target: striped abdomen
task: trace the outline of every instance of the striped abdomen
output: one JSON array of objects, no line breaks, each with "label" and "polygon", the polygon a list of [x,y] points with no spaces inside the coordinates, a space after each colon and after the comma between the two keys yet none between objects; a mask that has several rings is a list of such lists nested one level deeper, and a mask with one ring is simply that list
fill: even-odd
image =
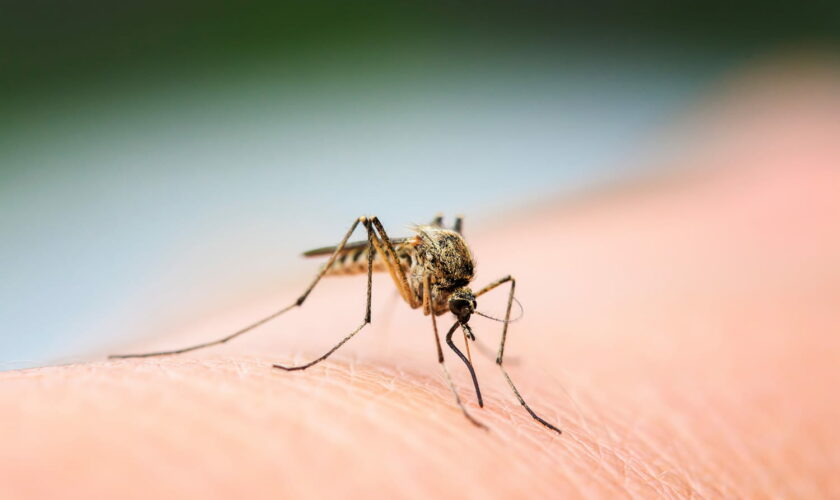
[{"label": "striped abdomen", "polygon": [[[327,271],[325,275],[348,275],[363,274],[367,272],[368,260],[368,241],[360,241],[347,244]],[[406,239],[392,240],[398,258],[410,266],[413,261],[412,253],[413,249],[406,243]],[[328,257],[335,251],[336,247],[325,247],[307,251],[303,255],[307,257]],[[373,264],[373,272],[387,271],[385,261],[374,247]]]}]

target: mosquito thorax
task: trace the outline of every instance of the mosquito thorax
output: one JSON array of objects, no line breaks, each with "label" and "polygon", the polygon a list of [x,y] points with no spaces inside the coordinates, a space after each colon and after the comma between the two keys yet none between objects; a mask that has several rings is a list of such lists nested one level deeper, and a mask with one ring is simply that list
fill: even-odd
[{"label": "mosquito thorax", "polygon": [[453,231],[430,226],[420,226],[415,228],[418,240],[415,248],[421,271],[430,275],[433,283],[438,287],[445,290],[453,290],[465,286],[473,279],[475,264],[471,251],[461,235]]}]

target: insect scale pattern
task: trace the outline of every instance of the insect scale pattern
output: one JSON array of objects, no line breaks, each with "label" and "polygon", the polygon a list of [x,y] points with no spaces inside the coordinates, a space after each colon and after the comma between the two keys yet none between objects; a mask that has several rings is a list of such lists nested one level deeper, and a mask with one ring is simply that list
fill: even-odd
[{"label": "insect scale pattern", "polygon": [[[275,364],[275,368],[287,371],[303,370],[325,360],[371,322],[372,273],[388,271],[402,298],[414,309],[422,308],[424,314],[431,318],[439,363],[457,404],[467,419],[476,426],[486,427],[467,411],[460,398],[445,364],[436,317],[450,312],[456,319],[445,336],[446,343],[465,364],[472,378],[479,406],[483,408],[483,401],[474,368],[469,355],[469,341],[475,341],[475,336],[469,324],[472,314],[484,315],[476,310],[477,298],[506,283],[510,284],[507,305],[496,363],[519,402],[534,419],[549,429],[561,434],[559,429],[536,414],[522,397],[503,365],[505,343],[515,291],[515,280],[510,276],[503,277],[474,292],[468,287],[474,276],[475,262],[471,252],[462,236],[462,220],[459,216],[451,229],[444,228],[441,216],[436,217],[430,224],[415,226],[413,237],[395,239],[389,238],[378,218],[362,216],[356,219],[338,245],[311,250],[304,253],[305,257],[329,257],[309,286],[295,302],[223,338],[179,349],[138,354],[113,355],[109,358],[136,358],[179,354],[227,342],[303,304],[311,292],[324,276],[347,274],[367,274],[367,298],[364,318],[361,324],[323,355],[305,364],[290,366]],[[452,336],[459,328],[463,331],[467,353],[466,357],[454,344]],[[347,243],[360,223],[365,228],[368,238],[364,241]]]}]

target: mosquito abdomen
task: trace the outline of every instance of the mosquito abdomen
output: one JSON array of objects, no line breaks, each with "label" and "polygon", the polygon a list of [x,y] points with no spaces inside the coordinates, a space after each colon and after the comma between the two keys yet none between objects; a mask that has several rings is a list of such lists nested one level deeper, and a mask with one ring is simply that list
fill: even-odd
[{"label": "mosquito abdomen", "polygon": [[[368,268],[368,246],[346,250],[340,253],[329,269],[327,270],[326,275],[353,275],[366,273]],[[387,269],[381,255],[374,248],[373,263],[373,272],[385,271]]]},{"label": "mosquito abdomen", "polygon": [[[367,242],[357,242],[348,245],[340,252],[335,260],[326,273],[327,276],[344,275],[352,275],[363,274],[367,272],[368,260],[368,247]],[[303,255],[307,257],[326,257],[330,255],[335,251],[335,247],[326,247],[305,252]],[[410,250],[399,244],[395,250],[398,257],[405,265],[410,266],[413,260],[409,254]],[[373,272],[387,271],[387,267],[381,255],[374,247],[373,264]]]}]

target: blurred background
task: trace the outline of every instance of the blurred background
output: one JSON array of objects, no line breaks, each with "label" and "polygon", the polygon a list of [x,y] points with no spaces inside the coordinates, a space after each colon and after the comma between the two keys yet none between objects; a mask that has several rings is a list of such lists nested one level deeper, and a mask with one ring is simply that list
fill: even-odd
[{"label": "blurred background", "polygon": [[234,4],[211,2],[52,2],[3,3],[0,18],[0,370],[77,360],[141,336],[163,335],[213,310],[231,308],[277,289],[279,283],[311,274],[315,266],[297,259],[303,249],[335,243],[358,214],[379,214],[391,234],[405,234],[409,224],[427,221],[438,212],[466,214],[466,228],[491,227],[500,217],[509,225],[532,206],[640,175],[664,146],[675,147],[674,129],[722,86],[762,61],[802,51],[833,55],[840,39],[840,3],[828,3],[708,2],[692,5],[662,2],[553,3],[533,2],[257,2]]}]

